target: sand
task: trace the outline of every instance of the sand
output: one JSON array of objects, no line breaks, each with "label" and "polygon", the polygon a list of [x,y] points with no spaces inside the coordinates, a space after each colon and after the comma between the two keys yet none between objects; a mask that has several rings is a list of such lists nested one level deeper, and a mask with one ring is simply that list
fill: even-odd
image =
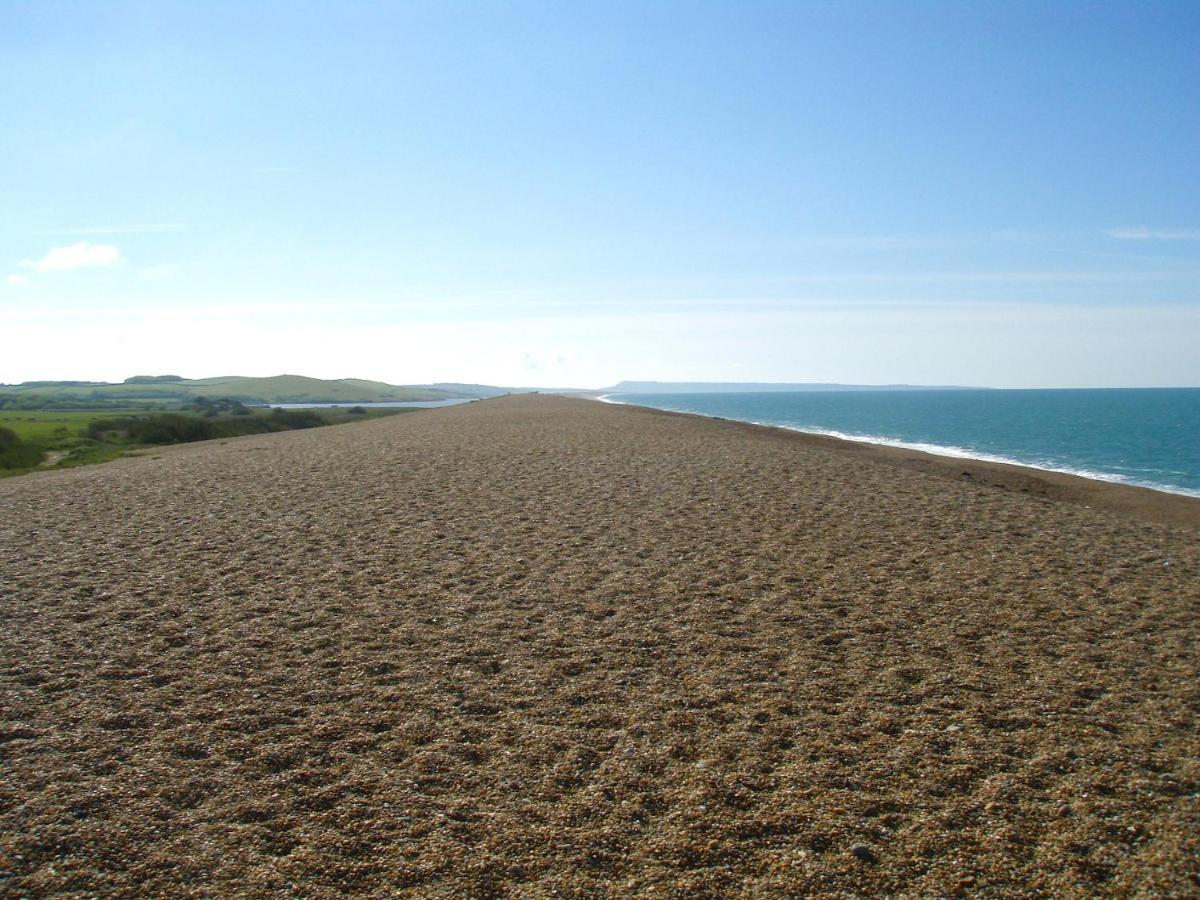
[{"label": "sand", "polygon": [[868,448],[733,423],[535,395],[495,400],[343,426],[178,447],[115,463],[0,480],[0,835],[0,895],[382,894],[508,896],[1053,895],[1196,895],[1200,890],[1200,648],[1200,503],[1005,468]]}]

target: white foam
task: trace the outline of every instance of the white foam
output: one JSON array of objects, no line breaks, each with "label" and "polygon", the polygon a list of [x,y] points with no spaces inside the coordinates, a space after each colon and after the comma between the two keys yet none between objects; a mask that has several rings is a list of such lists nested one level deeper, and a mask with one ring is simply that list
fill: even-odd
[{"label": "white foam", "polygon": [[756,422],[752,424],[769,425],[803,433],[824,435],[844,440],[913,450],[939,456],[997,463],[1071,475],[1101,481],[1146,487],[1165,492],[1200,497],[1200,491],[1161,485],[1153,482],[1136,480],[1115,473],[1037,463],[956,446],[904,441],[883,436],[850,434],[837,431]]},{"label": "white foam", "polygon": [[[747,420],[740,420],[759,426],[779,428],[800,433],[826,436],[853,442],[886,446],[917,451],[939,456],[1004,464],[1070,475],[1100,481],[1146,488],[1161,492],[1200,498],[1200,490],[1196,490],[1161,484],[1151,481],[1128,478],[1114,473],[1036,463],[951,445],[944,445],[907,441],[878,435],[846,433],[834,430],[796,426],[782,423]],[[731,417],[705,414],[671,407],[651,407],[658,409],[695,415],[707,418],[726,419]],[[601,401],[620,405],[636,405],[600,396]]]}]

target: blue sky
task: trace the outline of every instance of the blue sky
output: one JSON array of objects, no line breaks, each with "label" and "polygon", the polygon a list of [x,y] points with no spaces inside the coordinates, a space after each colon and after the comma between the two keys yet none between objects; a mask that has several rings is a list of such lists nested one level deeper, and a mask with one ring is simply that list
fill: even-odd
[{"label": "blue sky", "polygon": [[0,7],[0,328],[5,334],[0,381],[48,378],[119,379],[134,373],[277,374],[599,387],[621,378],[946,383],[1016,386],[1200,385],[1200,53],[1200,5],[1193,3],[561,3],[35,2]]}]

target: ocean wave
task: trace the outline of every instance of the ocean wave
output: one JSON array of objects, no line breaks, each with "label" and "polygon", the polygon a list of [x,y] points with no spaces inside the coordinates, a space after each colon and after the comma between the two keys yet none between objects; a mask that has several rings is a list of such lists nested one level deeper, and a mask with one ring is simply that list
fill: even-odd
[{"label": "ocean wave", "polygon": [[752,424],[781,428],[802,433],[821,435],[854,442],[873,444],[912,450],[939,456],[1011,465],[1076,476],[1094,480],[1148,488],[1159,491],[1193,497],[1200,497],[1200,490],[1193,490],[1142,479],[1135,479],[1115,473],[1067,466],[988,453],[965,447],[908,441],[879,435],[846,433],[834,430],[796,426],[782,423],[757,421]]},{"label": "ocean wave", "polygon": [[[1075,467],[1041,460],[1023,459],[985,452],[966,447],[909,441],[882,435],[851,433],[808,426],[799,426],[783,422],[742,419],[737,420],[760,426],[780,428],[794,432],[826,436],[848,441],[912,450],[938,456],[1011,465],[1085,478],[1093,480],[1145,488],[1172,494],[1200,498],[1200,491],[1145,479],[1128,477],[1117,473]],[[712,415],[675,407],[655,406],[650,408],[683,413],[716,419],[729,419],[733,417]],[[619,405],[639,405],[604,395],[597,398],[603,402]]]}]

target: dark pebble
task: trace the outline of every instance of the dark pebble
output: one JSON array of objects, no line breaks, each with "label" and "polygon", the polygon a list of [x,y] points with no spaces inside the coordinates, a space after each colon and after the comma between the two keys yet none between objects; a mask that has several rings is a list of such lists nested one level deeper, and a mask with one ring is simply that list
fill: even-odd
[{"label": "dark pebble", "polygon": [[872,863],[876,862],[877,858],[873,849],[868,845],[864,843],[855,843],[850,846],[850,852],[858,859],[863,862]]}]

